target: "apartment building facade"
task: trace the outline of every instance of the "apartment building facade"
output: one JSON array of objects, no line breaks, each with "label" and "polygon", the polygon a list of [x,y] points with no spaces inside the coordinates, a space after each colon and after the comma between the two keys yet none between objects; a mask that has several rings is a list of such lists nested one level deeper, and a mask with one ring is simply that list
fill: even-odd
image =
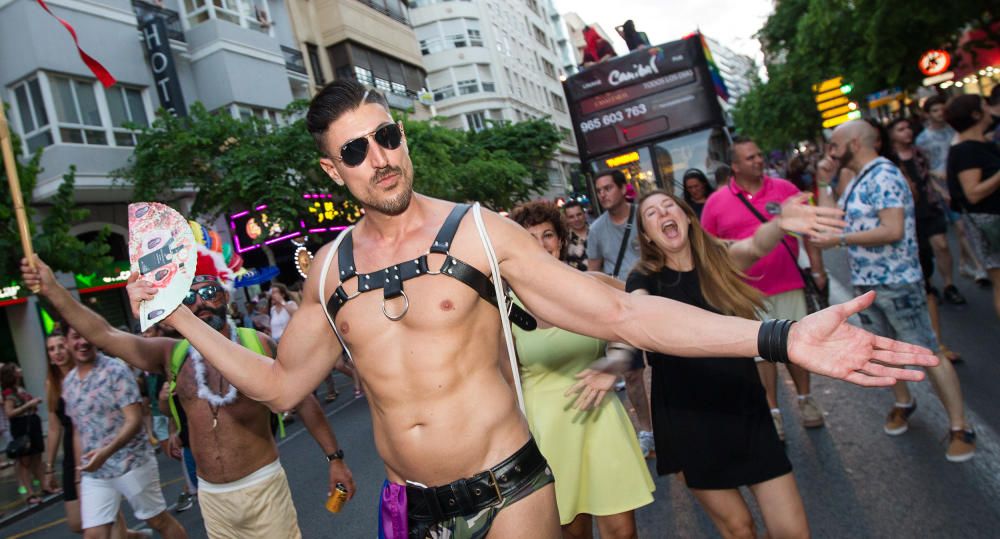
[{"label": "apartment building facade", "polygon": [[[137,141],[127,124],[150,125],[161,107],[182,115],[196,100],[213,112],[241,117],[256,116],[281,122],[280,112],[294,99],[310,98],[317,86],[335,77],[350,76],[385,91],[393,108],[419,113],[426,108],[415,100],[424,85],[424,75],[405,1],[381,0],[255,0],[48,0],[51,11],[74,26],[84,50],[106,67],[119,82],[105,89],[80,59],[66,30],[34,2],[0,0],[0,99],[10,105],[8,113],[12,131],[23,141],[18,157],[24,159],[41,149],[43,170],[32,193],[24,193],[43,212],[71,166],[76,168],[76,202],[91,215],[70,232],[86,241],[104,227],[111,229],[111,254],[118,268],[107,275],[71,276],[65,281],[85,303],[117,326],[131,323],[123,288],[127,265],[127,205],[132,192],[113,179],[113,172],[126,164]],[[45,368],[44,335],[51,322],[35,298],[16,282],[0,284],[0,361],[19,361],[30,392],[42,395]],[[180,192],[174,202],[187,209],[186,193]]]},{"label": "apartment building facade", "polygon": [[557,155],[550,167],[550,187],[545,196],[562,196],[570,187],[570,179],[578,158],[560,78],[564,73],[557,44],[558,13],[549,0],[515,0],[510,2],[495,0],[414,0],[411,11],[413,25],[427,72],[428,88],[433,95],[435,114],[444,118],[444,124],[455,129],[478,130],[487,128],[491,122],[515,122],[547,116],[565,134]]}]

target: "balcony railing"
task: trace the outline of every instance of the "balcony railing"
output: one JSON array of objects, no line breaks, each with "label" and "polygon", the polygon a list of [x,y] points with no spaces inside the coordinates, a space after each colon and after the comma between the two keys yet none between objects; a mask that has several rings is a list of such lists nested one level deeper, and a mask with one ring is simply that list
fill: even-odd
[{"label": "balcony railing", "polygon": [[133,0],[132,5],[137,18],[140,23],[148,17],[159,16],[165,20],[169,38],[184,42],[186,41],[181,21],[177,12],[167,9],[139,0]]},{"label": "balcony railing", "polygon": [[306,68],[303,54],[297,49],[285,46],[281,46],[285,64],[287,70],[304,75],[308,75]]},{"label": "balcony railing", "polygon": [[405,25],[410,26],[407,13],[406,13],[403,0],[357,0],[362,3],[379,12]]}]

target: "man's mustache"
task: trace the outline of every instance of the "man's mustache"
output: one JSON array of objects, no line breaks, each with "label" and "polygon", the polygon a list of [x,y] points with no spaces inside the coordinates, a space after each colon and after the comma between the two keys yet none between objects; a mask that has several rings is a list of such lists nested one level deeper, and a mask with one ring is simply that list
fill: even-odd
[{"label": "man's mustache", "polygon": [[400,167],[388,167],[377,170],[373,176],[371,181],[372,185],[375,185],[383,179],[388,176],[395,175],[402,175],[402,171]]}]

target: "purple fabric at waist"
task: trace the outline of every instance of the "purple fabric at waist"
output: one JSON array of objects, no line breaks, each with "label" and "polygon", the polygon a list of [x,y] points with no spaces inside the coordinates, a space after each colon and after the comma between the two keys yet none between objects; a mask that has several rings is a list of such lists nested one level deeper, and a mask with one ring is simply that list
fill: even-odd
[{"label": "purple fabric at waist", "polygon": [[378,539],[408,539],[408,520],[407,497],[405,485],[401,485],[385,480],[381,492],[379,508],[379,522]]}]

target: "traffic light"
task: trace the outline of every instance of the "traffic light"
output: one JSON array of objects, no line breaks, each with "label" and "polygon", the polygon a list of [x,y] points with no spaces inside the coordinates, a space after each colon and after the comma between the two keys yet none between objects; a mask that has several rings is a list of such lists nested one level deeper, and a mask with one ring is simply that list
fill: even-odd
[{"label": "traffic light", "polygon": [[813,85],[817,110],[821,113],[823,128],[831,128],[850,120],[861,118],[861,113],[856,102],[850,100],[848,96],[853,90],[853,85],[843,82],[843,77],[836,77]]}]

